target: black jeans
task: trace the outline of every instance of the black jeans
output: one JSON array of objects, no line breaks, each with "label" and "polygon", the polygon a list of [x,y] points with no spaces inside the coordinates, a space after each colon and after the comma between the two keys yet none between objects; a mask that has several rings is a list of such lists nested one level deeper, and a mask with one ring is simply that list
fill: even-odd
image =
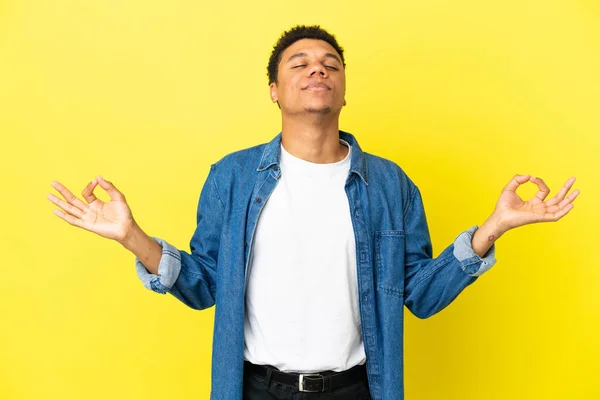
[{"label": "black jeans", "polygon": [[249,373],[246,370],[244,374],[243,391],[243,400],[312,400],[316,399],[331,400],[371,400],[366,373],[364,378],[346,386],[340,387],[331,391],[314,393],[308,392],[300,392],[297,386],[291,386],[272,381],[266,383],[266,377]]}]

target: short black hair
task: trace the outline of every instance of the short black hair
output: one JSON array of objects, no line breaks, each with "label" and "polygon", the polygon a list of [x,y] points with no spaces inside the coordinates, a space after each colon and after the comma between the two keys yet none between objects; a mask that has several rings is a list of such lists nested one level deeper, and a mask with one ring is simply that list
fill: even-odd
[{"label": "short black hair", "polygon": [[277,83],[278,66],[281,60],[283,51],[297,41],[303,39],[315,39],[322,40],[330,44],[337,52],[340,55],[343,66],[346,66],[344,59],[343,50],[338,43],[334,35],[329,33],[318,25],[313,25],[309,26],[303,25],[298,25],[284,32],[280,37],[274,46],[269,61],[267,68],[267,73],[269,84],[274,82]]}]

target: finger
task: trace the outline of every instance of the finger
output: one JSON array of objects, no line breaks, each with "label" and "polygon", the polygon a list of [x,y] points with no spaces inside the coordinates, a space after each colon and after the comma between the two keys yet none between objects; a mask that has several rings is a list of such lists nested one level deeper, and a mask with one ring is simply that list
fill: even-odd
[{"label": "finger", "polygon": [[549,200],[546,204],[549,206],[555,205],[559,203],[563,200],[575,181],[575,177],[570,177],[567,181],[555,196]]},{"label": "finger", "polygon": [[550,205],[552,206],[547,206],[546,211],[548,213],[554,213],[560,210],[573,202],[577,197],[580,193],[580,191],[579,190],[575,190],[566,198],[558,204]]},{"label": "finger", "polygon": [[97,198],[94,194],[93,191],[96,186],[98,182],[97,179],[93,179],[84,189],[82,192],[82,195],[86,202],[89,204],[97,200]]},{"label": "finger", "polygon": [[78,227],[83,228],[83,221],[80,219],[68,214],[61,210],[55,209],[54,212],[56,215],[70,224]]},{"label": "finger", "polygon": [[528,175],[515,175],[511,181],[505,186],[503,190],[506,191],[511,191],[515,192],[520,185],[526,182],[530,179],[531,175],[527,174]]},{"label": "finger", "polygon": [[112,182],[104,180],[101,176],[97,177],[101,188],[102,188],[108,193],[111,198],[111,200],[124,200],[124,195],[118,190],[116,188],[112,183]]},{"label": "finger", "polygon": [[69,190],[57,181],[53,181],[51,184],[65,199],[69,203],[83,211],[88,207],[85,203],[72,194]]},{"label": "finger", "polygon": [[47,198],[53,203],[57,205],[63,209],[68,213],[78,218],[81,218],[83,214],[82,210],[53,195],[54,194],[48,194]]},{"label": "finger", "polygon": [[580,192],[579,190],[576,190],[572,192],[572,193],[559,203],[559,207],[561,208],[565,207],[574,201],[577,196],[578,196]]},{"label": "finger", "polygon": [[569,204],[563,208],[555,212],[551,213],[549,212],[545,214],[542,218],[543,221],[552,222],[558,221],[561,218],[574,208],[574,204],[570,203],[572,204]]},{"label": "finger", "polygon": [[542,179],[538,177],[531,177],[530,180],[538,186],[539,190],[536,194],[535,197],[542,201],[544,201],[550,192],[550,189]]}]

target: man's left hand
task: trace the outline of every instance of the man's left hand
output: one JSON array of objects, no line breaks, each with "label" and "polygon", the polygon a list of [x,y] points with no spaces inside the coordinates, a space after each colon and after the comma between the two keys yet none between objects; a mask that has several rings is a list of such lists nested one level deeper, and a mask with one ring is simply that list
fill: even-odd
[{"label": "man's left hand", "polygon": [[[549,188],[541,178],[533,177],[529,175],[517,175],[505,186],[497,203],[493,214],[493,218],[496,222],[499,229],[504,232],[517,227],[538,222],[552,222],[557,221],[567,214],[574,206],[572,203],[579,194],[579,190],[574,190],[570,195],[566,196],[575,181],[575,177],[569,178],[565,184],[555,196],[546,201],[545,200],[550,192]],[[539,189],[535,196],[525,202],[516,194],[517,187],[529,181],[537,185]]]}]

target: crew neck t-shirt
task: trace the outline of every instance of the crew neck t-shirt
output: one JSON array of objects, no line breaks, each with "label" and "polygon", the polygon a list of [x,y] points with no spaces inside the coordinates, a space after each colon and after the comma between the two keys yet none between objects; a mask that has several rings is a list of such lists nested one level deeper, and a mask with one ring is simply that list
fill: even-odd
[{"label": "crew neck t-shirt", "polygon": [[346,157],[338,162],[322,164],[314,163],[292,156],[281,144],[280,173],[279,181],[260,214],[252,246],[247,290],[244,332],[245,340],[244,358],[255,364],[270,365],[287,372],[343,371],[366,361],[359,315],[355,240],[347,195],[344,188],[350,167],[351,147],[346,141],[339,141],[349,148]]}]

